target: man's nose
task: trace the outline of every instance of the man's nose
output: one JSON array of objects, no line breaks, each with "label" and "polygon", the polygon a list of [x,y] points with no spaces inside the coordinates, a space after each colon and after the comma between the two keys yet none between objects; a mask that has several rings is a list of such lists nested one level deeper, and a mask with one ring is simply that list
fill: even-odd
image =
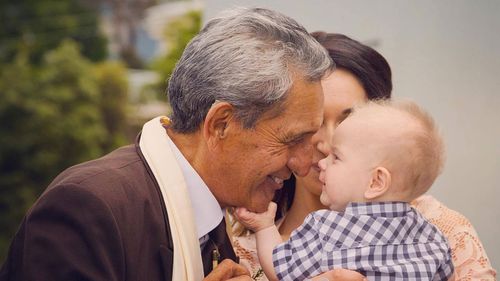
[{"label": "man's nose", "polygon": [[309,171],[312,164],[313,148],[312,141],[309,139],[302,143],[298,144],[291,148],[290,157],[287,165],[290,170],[296,175],[301,177],[306,176]]}]

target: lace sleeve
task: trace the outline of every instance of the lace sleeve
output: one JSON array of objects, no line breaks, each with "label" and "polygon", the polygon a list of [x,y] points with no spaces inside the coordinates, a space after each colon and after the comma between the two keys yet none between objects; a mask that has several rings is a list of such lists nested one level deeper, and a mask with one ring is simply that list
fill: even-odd
[{"label": "lace sleeve", "polygon": [[247,233],[241,236],[233,236],[233,247],[237,256],[240,258],[240,264],[246,267],[249,271],[253,279],[257,281],[268,281],[261,268],[258,258],[256,248],[256,242],[254,234]]},{"label": "lace sleeve", "polygon": [[483,246],[474,228],[468,219],[459,213],[450,209],[430,195],[425,195],[418,198],[412,202],[413,207],[421,213],[426,219],[437,227],[444,235],[448,240],[451,250],[453,263],[455,268],[454,279],[458,281],[467,280],[496,280],[496,271],[492,268]]}]

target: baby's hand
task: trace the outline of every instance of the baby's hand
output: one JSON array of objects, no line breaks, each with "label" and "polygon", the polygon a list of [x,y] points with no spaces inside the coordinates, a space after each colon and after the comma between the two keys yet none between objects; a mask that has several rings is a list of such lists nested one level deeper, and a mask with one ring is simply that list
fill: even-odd
[{"label": "baby's hand", "polygon": [[243,207],[236,208],[234,214],[237,220],[249,229],[255,232],[259,231],[268,227],[274,225],[274,219],[277,207],[276,203],[270,202],[266,211],[262,213],[254,213]]}]

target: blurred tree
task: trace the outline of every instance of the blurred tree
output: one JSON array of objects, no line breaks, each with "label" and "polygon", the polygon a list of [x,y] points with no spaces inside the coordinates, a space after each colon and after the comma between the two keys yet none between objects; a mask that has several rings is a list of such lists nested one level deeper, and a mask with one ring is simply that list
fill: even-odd
[{"label": "blurred tree", "polygon": [[116,62],[105,62],[96,65],[93,72],[95,73],[97,80],[97,84],[100,95],[99,108],[108,136],[101,147],[106,151],[109,151],[128,142],[127,141],[125,134],[127,130],[128,96],[128,84],[126,68],[122,63]]},{"label": "blurred tree", "polygon": [[27,62],[26,57],[19,56],[12,64],[0,66],[0,119],[3,123],[0,127],[0,241],[0,264],[2,262],[12,235],[24,212],[35,197],[34,182],[38,179],[33,179],[26,183],[27,172],[25,175],[22,170],[25,163],[21,163],[19,158],[33,153],[32,140],[22,136],[34,134],[36,132],[29,132],[30,128],[21,125],[29,121],[28,117],[33,115],[32,102],[24,103],[24,97],[37,92],[37,83],[33,81],[34,71]]},{"label": "blurred tree", "polygon": [[160,75],[160,81],[154,86],[159,99],[165,99],[164,94],[168,80],[177,62],[180,58],[186,46],[189,42],[201,29],[201,19],[202,15],[200,11],[191,11],[172,20],[166,27],[164,33],[165,38],[168,48],[166,55],[154,60],[152,64],[152,69],[157,71]]},{"label": "blurred tree", "polygon": [[9,62],[13,60],[18,52],[22,51],[29,54],[28,58],[30,62],[40,64],[44,53],[55,48],[66,38],[71,38],[81,44],[83,55],[94,61],[103,60],[107,55],[107,41],[99,31],[98,18],[98,11],[83,5],[80,0],[67,0],[63,1],[45,0],[22,0],[16,1],[0,0],[0,41],[0,62]]},{"label": "blurred tree", "polygon": [[46,54],[39,66],[30,65],[26,54],[21,53],[11,63],[0,66],[0,119],[2,123],[0,130],[0,262],[1,264],[13,234],[26,210],[54,177],[64,169],[70,166],[99,156],[124,142],[124,133],[119,131],[124,128],[125,101],[127,97],[125,70],[118,64],[102,64],[95,66],[80,54],[77,44],[73,41],[66,40],[56,49]]}]

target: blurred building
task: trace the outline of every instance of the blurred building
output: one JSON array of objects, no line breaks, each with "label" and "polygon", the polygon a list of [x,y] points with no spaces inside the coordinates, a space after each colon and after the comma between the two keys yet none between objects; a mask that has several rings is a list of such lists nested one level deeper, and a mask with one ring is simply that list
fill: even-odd
[{"label": "blurred building", "polygon": [[[202,10],[204,6],[202,0],[181,1],[158,1],[159,4],[151,5],[152,0],[138,0],[134,1],[115,1],[118,3],[124,3],[124,6],[105,4],[102,5],[102,27],[109,40],[109,53],[111,58],[117,58],[129,55],[134,56],[143,63],[148,63],[155,57],[165,53],[168,44],[164,39],[163,33],[166,26],[171,20],[192,10]],[[127,52],[132,52],[135,54],[127,54]]]},{"label": "blurred building", "polygon": [[154,47],[150,48],[145,43],[144,48],[144,52],[151,48],[153,51],[149,58],[166,53],[168,43],[163,38],[164,29],[171,20],[179,16],[183,15],[192,10],[202,10],[204,7],[204,2],[200,0],[194,0],[192,1],[169,1],[152,7],[147,9],[142,25],[143,29],[154,42]]}]

